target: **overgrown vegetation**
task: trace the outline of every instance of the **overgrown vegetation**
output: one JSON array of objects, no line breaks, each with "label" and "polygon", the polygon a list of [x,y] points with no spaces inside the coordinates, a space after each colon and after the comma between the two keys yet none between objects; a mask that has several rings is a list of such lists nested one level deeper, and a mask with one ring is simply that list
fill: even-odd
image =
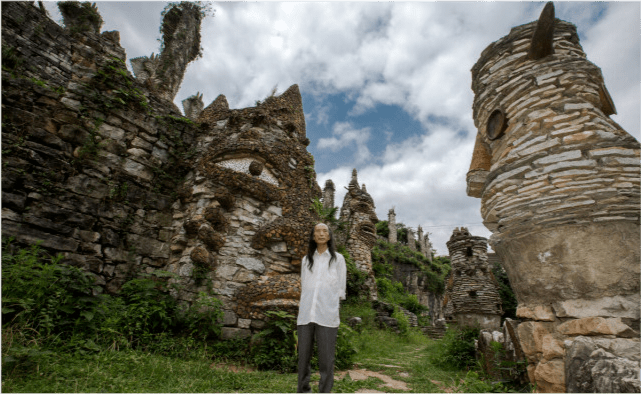
[{"label": "overgrown vegetation", "polygon": [[37,244],[27,248],[16,248],[9,238],[3,243],[2,266],[2,320],[3,324],[2,349],[2,367],[3,379],[14,374],[31,373],[41,365],[52,352],[89,354],[102,351],[130,349],[165,355],[189,358],[197,354],[207,341],[216,339],[220,334],[222,311],[220,301],[213,296],[201,293],[191,307],[182,307],[169,293],[169,287],[166,280],[170,274],[161,272],[145,277],[130,280],[122,286],[121,291],[116,297],[100,293],[100,287],[95,284],[94,277],[78,268],[60,263],[61,256],[48,256]]},{"label": "overgrown vegetation", "polygon": [[498,290],[502,303],[503,314],[502,317],[502,322],[506,318],[516,319],[516,312],[518,301],[517,303],[516,297],[512,289],[506,272],[498,262],[495,262],[492,268],[492,272],[497,281],[499,286]]},{"label": "overgrown vegetation", "polygon": [[423,254],[413,251],[406,246],[398,243],[393,244],[383,240],[378,240],[372,252],[372,260],[374,272],[377,278],[384,278],[391,279],[394,270],[393,263],[414,265],[426,275],[427,287],[431,292],[441,294],[445,288],[445,278],[450,269],[449,260],[442,258],[433,258],[431,263]]}]

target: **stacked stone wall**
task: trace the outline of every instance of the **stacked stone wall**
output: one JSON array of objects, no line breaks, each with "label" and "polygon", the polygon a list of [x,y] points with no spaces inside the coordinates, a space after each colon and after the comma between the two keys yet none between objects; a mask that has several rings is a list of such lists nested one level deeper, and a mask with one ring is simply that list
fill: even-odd
[{"label": "stacked stone wall", "polygon": [[406,291],[411,294],[416,295],[420,304],[428,307],[428,314],[432,325],[439,319],[443,318],[443,312],[442,308],[443,300],[443,294],[434,293],[429,291],[429,286],[428,278],[417,266],[410,264],[405,264],[393,262],[394,269],[393,276],[394,281],[401,283]]},{"label": "stacked stone wall", "polygon": [[[4,50],[12,49],[14,61],[12,68],[3,70],[2,131],[3,150],[2,161],[3,237],[13,237],[20,243],[42,242],[42,247],[53,253],[63,253],[65,262],[83,267],[96,276],[97,282],[109,291],[116,291],[125,279],[140,272],[149,272],[165,265],[169,256],[168,241],[171,235],[171,190],[184,173],[184,145],[193,140],[196,130],[190,125],[172,122],[179,116],[172,103],[157,101],[152,110],[144,91],[126,71],[124,63],[125,52],[114,39],[116,33],[98,35],[91,32],[76,34],[60,27],[30,3],[10,2],[2,6],[2,34]],[[124,101],[115,89],[135,94],[135,99]]]},{"label": "stacked stone wall", "polygon": [[459,326],[473,326],[478,325],[483,328],[496,329],[500,328],[500,319],[502,314],[501,301],[498,291],[498,284],[487,261],[487,241],[484,237],[471,236],[466,228],[457,229],[453,233],[451,239],[447,242],[452,268],[447,281],[445,296],[447,310],[446,316],[457,321]]},{"label": "stacked stone wall", "polygon": [[62,262],[80,267],[93,274],[104,291],[117,292],[125,281],[158,270],[174,272],[179,289],[174,295],[183,302],[190,302],[202,291],[219,293],[225,312],[223,337],[245,336],[262,327],[264,309],[285,309],[296,314],[300,289],[299,274],[301,257],[306,253],[308,234],[317,218],[309,209],[310,200],[321,196],[313,168],[313,159],[308,152],[301,96],[296,84],[279,96],[270,97],[258,107],[231,111],[222,95],[202,112],[198,105],[190,113],[198,122],[182,117],[176,106],[144,81],[135,78],[125,69],[125,51],[118,45],[118,32],[98,33],[69,26],[61,28],[31,3],[9,2],[2,5],[3,70],[2,75],[2,220],[2,236],[24,246],[42,240],[41,246],[52,254],[63,253]]}]

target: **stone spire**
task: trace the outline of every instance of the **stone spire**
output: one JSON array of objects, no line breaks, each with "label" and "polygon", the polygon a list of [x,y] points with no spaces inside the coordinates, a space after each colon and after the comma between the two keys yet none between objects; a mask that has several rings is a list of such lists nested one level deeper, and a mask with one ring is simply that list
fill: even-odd
[{"label": "stone spire", "polygon": [[421,226],[419,224],[417,232],[417,239],[419,243],[419,251],[422,253],[426,252],[425,251],[425,246],[423,234],[423,230]]},{"label": "stone spire", "polygon": [[325,182],[325,186],[323,190],[323,206],[326,210],[329,209],[334,208],[335,189],[335,185],[331,179],[329,179]]},{"label": "stone spire", "polygon": [[416,244],[415,235],[414,237],[414,232],[411,228],[407,228],[407,235],[408,241],[407,246],[413,251],[417,251]]},{"label": "stone spire", "polygon": [[391,208],[388,213],[388,228],[389,230],[388,241],[393,244],[397,243],[397,238],[396,217],[394,208]]},{"label": "stone spire", "polygon": [[432,245],[429,239],[429,233],[428,233],[424,235],[425,255],[428,260],[428,261],[432,262]]}]

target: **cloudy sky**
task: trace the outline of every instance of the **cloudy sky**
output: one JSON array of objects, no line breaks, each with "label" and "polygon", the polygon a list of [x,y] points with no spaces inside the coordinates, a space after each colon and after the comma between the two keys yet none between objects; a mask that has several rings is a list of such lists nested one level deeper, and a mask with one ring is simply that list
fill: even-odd
[{"label": "cloudy sky", "polygon": [[[438,254],[447,254],[446,242],[456,226],[467,226],[474,235],[489,237],[490,233],[482,224],[479,199],[467,197],[465,177],[471,158],[476,131],[472,117],[471,69],[485,47],[510,32],[511,27],[537,20],[545,3],[539,2],[255,2],[220,2],[211,4],[215,15],[205,18],[202,28],[203,57],[190,64],[175,102],[180,107],[183,99],[200,91],[206,106],[223,93],[232,108],[249,107],[268,96],[276,86],[279,94],[293,84],[299,84],[302,94],[310,144],[308,149],[315,157],[320,187],[330,178],[337,186],[337,206],[341,204],[353,168],[357,168],[359,183],[365,183],[375,202],[378,218],[386,221],[388,209],[394,207],[399,221],[415,229],[420,225],[428,232]],[[589,59],[602,69],[606,84],[619,112],[611,117],[640,140],[640,2],[556,2],[556,17],[577,24],[581,43]],[[129,59],[158,52],[160,16],[166,2],[96,2],[105,23],[102,30],[118,30]],[[61,20],[54,2],[46,4],[54,20]]]}]

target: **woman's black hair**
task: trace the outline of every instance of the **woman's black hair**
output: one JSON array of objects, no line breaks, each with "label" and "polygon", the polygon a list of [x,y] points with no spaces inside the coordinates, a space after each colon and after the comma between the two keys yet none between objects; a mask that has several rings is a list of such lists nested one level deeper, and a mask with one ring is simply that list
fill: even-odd
[{"label": "woman's black hair", "polygon": [[[313,257],[315,252],[317,248],[317,244],[314,238],[314,232],[316,225],[325,223],[318,223],[312,227],[309,239],[309,245],[307,254],[308,266],[311,272],[314,262]],[[334,238],[333,233],[330,227],[326,225],[329,231],[329,240],[327,244],[329,252],[331,256],[329,263],[330,265],[336,258],[336,250]]]}]

